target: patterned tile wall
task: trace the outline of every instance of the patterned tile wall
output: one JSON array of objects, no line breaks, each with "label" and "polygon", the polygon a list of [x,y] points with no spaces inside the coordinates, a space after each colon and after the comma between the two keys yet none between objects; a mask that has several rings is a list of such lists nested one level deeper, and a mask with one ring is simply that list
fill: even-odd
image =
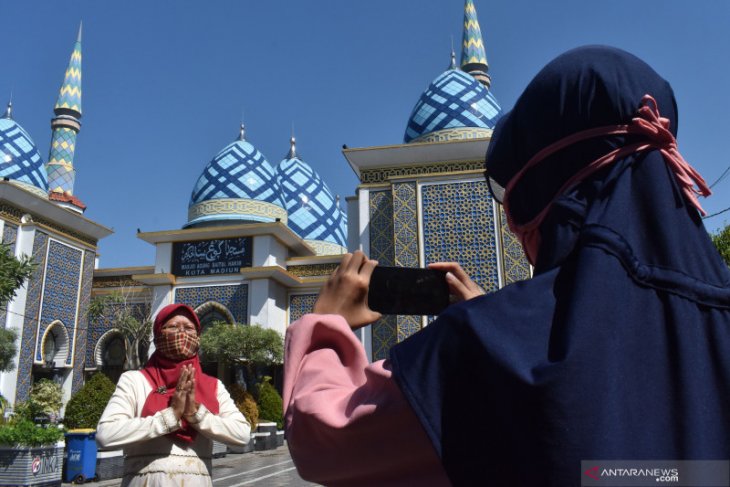
[{"label": "patterned tile wall", "polygon": [[86,251],[84,254],[83,265],[81,291],[79,306],[79,312],[75,348],[73,372],[72,393],[77,392],[83,385],[84,362],[86,357],[87,347],[88,328],[89,324],[88,315],[93,279],[93,275],[95,256],[94,252]]},{"label": "patterned tile wall", "polygon": [[238,323],[248,324],[248,284],[243,284],[239,285],[210,286],[200,287],[193,287],[177,288],[175,291],[175,303],[183,303],[195,308],[209,301],[214,301],[226,307],[231,313]]},{"label": "patterned tile wall", "polygon": [[[392,189],[393,195],[393,214],[395,265],[402,267],[419,267],[418,236],[418,215],[417,192],[416,184],[411,182],[394,184]],[[396,317],[397,325],[397,334],[395,339],[399,342],[421,329],[421,318],[416,316],[400,316]]]},{"label": "patterned tile wall", "polygon": [[[394,243],[393,194],[390,190],[370,191],[369,209],[370,225],[369,235],[370,239],[370,257],[379,261],[381,265],[395,266]],[[397,340],[397,316],[387,316],[372,325],[372,348],[373,360],[386,359],[390,348]]]},{"label": "patterned tile wall", "polygon": [[11,245],[14,250],[15,244],[17,237],[17,227],[7,222],[5,222],[2,239],[3,244]]},{"label": "patterned tile wall", "polygon": [[425,264],[440,261],[458,261],[467,273],[482,287],[488,292],[498,290],[498,260],[495,235],[496,233],[492,199],[484,180],[469,182],[457,182],[422,186],[422,212]]},{"label": "patterned tile wall", "polygon": [[297,294],[289,296],[289,324],[293,323],[304,315],[311,312],[318,296],[318,294]]},{"label": "patterned tile wall", "polygon": [[[86,368],[95,368],[96,365],[94,353],[101,337],[108,331],[114,327],[113,323],[107,318],[98,318],[94,320],[89,319],[88,324],[88,332],[86,338],[86,347],[84,357],[84,363]],[[141,318],[148,316],[150,311],[150,302],[141,302],[139,303],[133,303],[129,305],[135,315]],[[109,315],[115,315],[114,308],[125,306],[119,303],[119,305],[109,305]],[[81,308],[83,311],[83,303]],[[88,311],[88,304],[86,310]]]},{"label": "patterned tile wall", "polygon": [[[83,254],[81,250],[68,246],[56,241],[51,240],[49,244],[47,268],[45,273],[41,318],[35,346],[35,361],[42,361],[40,341],[48,325],[55,320],[60,320],[66,328],[71,345],[75,342],[75,326],[81,267]],[[71,346],[66,361],[66,365],[72,365],[72,359]]]},{"label": "patterned tile wall", "polygon": [[520,243],[516,236],[510,230],[507,223],[506,215],[502,206],[499,204],[503,263],[505,285],[515,282],[531,278],[531,269]]},{"label": "patterned tile wall", "polygon": [[41,293],[45,270],[46,250],[48,242],[48,235],[36,230],[33,246],[32,257],[33,261],[37,266],[28,282],[23,330],[19,346],[19,361],[17,378],[16,401],[24,401],[28,399],[32,382],[32,370],[34,354],[33,352],[36,341],[36,336],[39,320],[39,316]]}]

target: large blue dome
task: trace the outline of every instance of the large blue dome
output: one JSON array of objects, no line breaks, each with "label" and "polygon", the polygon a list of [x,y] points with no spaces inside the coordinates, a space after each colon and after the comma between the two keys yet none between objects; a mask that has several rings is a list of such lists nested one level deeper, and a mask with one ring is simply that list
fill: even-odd
[{"label": "large blue dome", "polygon": [[485,137],[489,135],[503,111],[496,99],[489,90],[472,76],[456,68],[451,68],[440,75],[433,81],[417,102],[410,116],[404,137],[404,142],[430,141]]},{"label": "large blue dome", "polygon": [[239,139],[222,149],[205,168],[193,188],[188,210],[188,221],[183,228],[226,223],[267,222],[281,221],[286,223],[287,215],[277,182],[275,172],[261,152],[245,140],[243,125]]},{"label": "large blue dome", "polygon": [[27,132],[10,117],[11,110],[9,106],[5,116],[0,119],[0,178],[7,178],[22,187],[41,196],[48,197],[48,183],[47,172],[42,158],[33,141]]},{"label": "large blue dome", "polygon": [[338,202],[320,176],[314,169],[296,155],[294,137],[291,141],[291,149],[287,157],[277,165],[277,177],[288,214],[288,226],[316,250],[318,255],[326,255],[346,252],[347,219],[345,213],[340,210]]}]

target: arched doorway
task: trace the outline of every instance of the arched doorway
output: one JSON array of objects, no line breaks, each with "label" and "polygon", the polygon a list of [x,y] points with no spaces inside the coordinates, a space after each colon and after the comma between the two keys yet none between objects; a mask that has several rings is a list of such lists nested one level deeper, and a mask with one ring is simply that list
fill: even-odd
[{"label": "arched doorway", "polygon": [[[223,305],[217,302],[209,301],[194,309],[201,323],[201,335],[209,327],[216,323],[221,322],[230,324],[234,324],[235,320],[231,312]],[[202,357],[201,366],[204,373],[219,378],[227,385],[232,382],[232,371],[225,368],[222,363],[206,357]]]},{"label": "arched doorway", "polygon": [[126,360],[126,347],[124,339],[121,333],[117,330],[113,329],[105,333],[99,340],[95,352],[95,361],[97,369],[101,371],[115,383],[116,383],[123,372],[124,372]]}]

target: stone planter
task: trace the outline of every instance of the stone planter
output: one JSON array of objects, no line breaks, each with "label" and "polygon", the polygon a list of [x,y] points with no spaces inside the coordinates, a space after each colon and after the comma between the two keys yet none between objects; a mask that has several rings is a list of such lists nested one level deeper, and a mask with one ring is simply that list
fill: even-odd
[{"label": "stone planter", "polygon": [[64,457],[65,442],[61,441],[53,445],[48,445],[36,447],[18,446],[0,446],[0,486],[60,486],[62,482],[62,469]]},{"label": "stone planter", "polygon": [[100,451],[97,453],[96,464],[96,472],[97,480],[104,480],[118,478],[122,477],[124,473],[124,469],[123,465],[124,461],[123,450],[119,448],[118,450]]},{"label": "stone planter", "polygon": [[226,444],[213,440],[213,447],[212,454],[213,458],[218,458],[225,457],[227,453],[228,448]]}]

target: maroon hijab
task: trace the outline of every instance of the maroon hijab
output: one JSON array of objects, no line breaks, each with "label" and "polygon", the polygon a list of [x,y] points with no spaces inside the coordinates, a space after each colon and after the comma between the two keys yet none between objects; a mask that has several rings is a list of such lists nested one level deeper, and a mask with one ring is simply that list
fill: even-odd
[{"label": "maroon hijab", "polygon": [[[188,359],[178,361],[170,359],[155,351],[142,370],[143,375],[147,378],[153,389],[146,399],[141,415],[142,417],[151,416],[169,406],[173,395],[183,366],[191,364],[195,370],[195,395],[196,401],[204,405],[212,414],[219,414],[219,404],[217,398],[217,378],[204,374],[197,354]],[[184,304],[171,304],[164,307],[156,316],[153,327],[153,332],[155,339],[161,332],[162,326],[174,316],[183,315],[190,319],[196,326],[198,335],[201,331],[201,324],[193,309]],[[171,434],[185,442],[192,442],[198,433],[183,420],[181,429]]]}]

